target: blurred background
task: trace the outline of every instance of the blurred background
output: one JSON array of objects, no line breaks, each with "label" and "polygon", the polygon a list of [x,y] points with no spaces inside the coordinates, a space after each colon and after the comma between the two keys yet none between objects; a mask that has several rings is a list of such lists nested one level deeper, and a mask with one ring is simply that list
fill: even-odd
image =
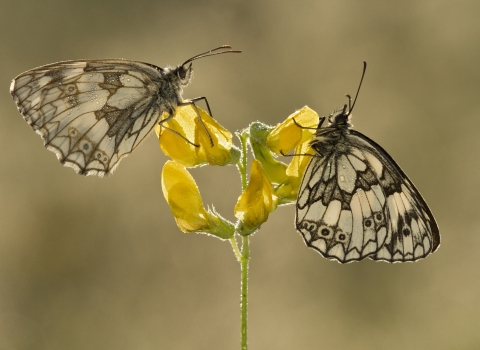
[{"label": "blurred background", "polygon": [[[195,61],[195,77],[183,97],[207,96],[216,120],[233,132],[258,119],[273,126],[306,104],[324,116],[346,103],[345,93],[355,94],[365,59],[369,65],[353,118],[354,127],[382,145],[396,160],[420,190],[437,219],[443,240],[439,251],[418,263],[398,264],[366,261],[344,265],[329,261],[306,247],[294,227],[294,206],[280,207],[251,239],[249,342],[252,349],[480,349],[480,257],[479,174],[480,2],[474,0],[446,1],[437,0],[377,1],[143,1],[24,1],[0,0],[0,71],[2,116],[0,120],[1,173],[0,192],[0,350],[33,349],[237,349],[239,345],[239,266],[228,243],[205,235],[183,234],[178,230],[161,191],[160,172],[167,158],[161,153],[155,136],[151,136],[108,178],[83,177],[62,166],[22,118],[8,92],[11,79],[27,69],[62,60],[88,58],[123,58],[147,62],[163,67],[181,63],[191,56],[226,43],[244,52]],[[240,193],[240,180],[234,167],[204,168],[193,170],[206,204],[213,204],[223,216],[233,220],[233,208]]]}]

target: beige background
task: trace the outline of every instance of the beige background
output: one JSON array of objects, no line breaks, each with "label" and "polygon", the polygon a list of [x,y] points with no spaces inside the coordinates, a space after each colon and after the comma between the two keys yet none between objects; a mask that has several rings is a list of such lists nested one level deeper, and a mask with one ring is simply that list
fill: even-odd
[{"label": "beige background", "polygon": [[[253,349],[480,349],[480,259],[479,178],[480,4],[477,0],[451,1],[249,1],[2,1],[0,5],[0,71],[2,116],[0,120],[0,349],[50,349],[237,349],[239,344],[239,267],[228,243],[208,236],[179,233],[161,192],[160,171],[167,158],[161,152],[153,135],[107,179],[85,178],[62,166],[22,119],[8,93],[11,79],[25,70],[56,61],[85,58],[128,58],[162,66],[177,64],[198,53],[225,43],[245,51],[241,54],[205,59],[194,63],[195,77],[183,97],[208,96],[215,117],[229,130],[239,130],[257,119],[274,125],[306,104],[323,115],[345,104],[344,93],[355,93],[364,59],[369,65],[353,120],[356,128],[378,142],[396,159],[424,195],[439,223],[443,242],[438,252],[418,263],[393,265],[368,261],[343,266],[327,260],[306,247],[294,227],[294,206],[280,208],[251,240],[250,309],[250,344]],[[202,168],[194,171],[206,203],[214,204],[220,213],[233,220],[233,207],[240,192],[239,179],[234,168]]]}]

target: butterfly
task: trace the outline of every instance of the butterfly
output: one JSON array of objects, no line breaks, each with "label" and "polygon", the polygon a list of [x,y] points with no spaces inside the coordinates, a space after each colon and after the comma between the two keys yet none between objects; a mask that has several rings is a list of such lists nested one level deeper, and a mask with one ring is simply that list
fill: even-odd
[{"label": "butterfly", "polygon": [[[345,263],[361,260],[365,258],[390,262],[400,262],[415,261],[425,257],[438,249],[440,242],[439,230],[434,218],[424,199],[406,175],[392,158],[380,145],[361,133],[352,129],[350,122],[352,110],[358,96],[359,89],[352,105],[349,94],[349,105],[329,116],[329,125],[322,128],[325,117],[321,118],[310,146],[315,152],[305,171],[298,194],[296,205],[296,227],[308,246],[316,250],[326,258]],[[366,70],[366,62],[364,66],[360,87]]]},{"label": "butterfly", "polygon": [[[132,152],[146,137],[157,123],[161,124],[173,117],[175,111],[178,106],[194,103],[199,100],[204,100],[210,112],[208,102],[204,96],[184,102],[182,96],[183,88],[189,84],[193,76],[192,61],[201,58],[226,53],[240,53],[227,44],[192,57],[177,67],[161,68],[152,64],[120,59],[88,60],[65,61],[42,66],[22,73],[13,80],[10,87],[11,94],[25,120],[42,138],[46,148],[55,153],[62,164],[71,167],[80,175],[96,175],[102,177],[113,172],[121,160]],[[169,116],[160,119],[165,111]]]}]

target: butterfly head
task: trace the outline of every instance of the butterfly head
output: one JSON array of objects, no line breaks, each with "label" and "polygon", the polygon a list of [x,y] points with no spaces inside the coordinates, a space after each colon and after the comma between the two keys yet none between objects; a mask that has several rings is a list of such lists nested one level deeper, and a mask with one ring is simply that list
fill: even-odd
[{"label": "butterfly head", "polygon": [[329,116],[328,121],[330,122],[329,127],[334,127],[343,129],[352,127],[352,123],[350,125],[351,113],[354,107],[362,84],[366,69],[366,62],[364,61],[364,65],[360,82],[352,105],[352,99],[350,95],[345,95],[348,99],[349,103],[344,105],[343,109],[335,111]]},{"label": "butterfly head", "polygon": [[185,64],[174,69],[175,76],[176,76],[179,82],[182,86],[184,86],[188,85],[193,77],[193,71],[192,64],[191,62],[188,66],[186,65]]},{"label": "butterfly head", "polygon": [[177,79],[181,86],[185,86],[188,85],[193,77],[193,70],[191,62],[197,59],[210,56],[226,53],[239,53],[242,51],[235,50],[231,50],[231,46],[227,45],[224,45],[208,51],[194,56],[190,58],[181,65],[175,68],[172,72]]},{"label": "butterfly head", "polygon": [[329,127],[348,127],[348,128],[352,126],[350,123],[351,115],[351,109],[348,109],[347,105],[345,104],[342,110],[335,111],[334,113],[330,115],[328,120],[330,121]]}]

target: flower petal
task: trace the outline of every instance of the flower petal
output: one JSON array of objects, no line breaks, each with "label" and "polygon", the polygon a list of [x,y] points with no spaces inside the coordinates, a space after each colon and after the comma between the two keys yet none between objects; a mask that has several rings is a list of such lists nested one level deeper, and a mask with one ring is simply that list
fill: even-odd
[{"label": "flower petal", "polygon": [[279,183],[283,183],[286,179],[286,174],[287,164],[284,163],[278,160],[266,145],[266,139],[272,128],[260,122],[254,122],[249,126],[250,144],[254,154],[255,158],[261,162],[264,170],[271,182],[276,184]]},{"label": "flower petal", "polygon": [[207,212],[203,204],[198,187],[189,172],[182,166],[172,161],[167,161],[164,166],[162,172],[162,189],[166,200],[174,216],[178,226],[183,233],[209,230],[210,224],[207,218]]},{"label": "flower petal", "polygon": [[205,209],[198,187],[190,174],[185,168],[174,161],[167,161],[162,170],[162,190],[176,221],[177,225],[181,231],[187,233],[194,232],[210,234],[222,239],[230,239],[234,234],[234,225],[225,219],[213,209],[213,211]]},{"label": "flower petal", "polygon": [[[233,164],[237,162],[239,157],[239,150],[232,143],[232,134],[224,128],[209,115],[199,107],[196,108],[203,121],[201,122],[198,117],[194,106],[190,104],[177,107],[174,116],[155,128],[162,151],[168,156],[178,163],[186,167],[195,167],[207,164],[214,165],[220,165]],[[162,121],[169,115],[165,113],[162,117]],[[210,140],[211,136],[213,143],[213,148]],[[200,146],[195,148],[194,144]]]},{"label": "flower petal", "polygon": [[290,115],[286,120],[275,127],[269,134],[266,141],[266,146],[272,151],[279,155],[287,153],[300,144],[307,141],[312,138],[315,130],[307,128],[314,128],[318,125],[319,119],[318,114],[307,106],[306,106]]},{"label": "flower petal", "polygon": [[240,224],[238,230],[242,235],[247,235],[252,233],[263,223],[267,220],[269,215],[277,206],[277,198],[274,192],[272,185],[263,169],[262,165],[257,159],[252,161],[250,179],[246,188],[240,196],[235,207],[234,214],[240,220]]},{"label": "flower petal", "polygon": [[195,143],[201,145],[195,150],[198,158],[206,161],[210,165],[220,165],[233,164],[238,162],[239,152],[232,152],[232,148],[233,144],[232,135],[228,130],[223,127],[207,113],[200,109],[199,108],[199,113],[202,119],[202,122],[197,117],[195,120]]}]

